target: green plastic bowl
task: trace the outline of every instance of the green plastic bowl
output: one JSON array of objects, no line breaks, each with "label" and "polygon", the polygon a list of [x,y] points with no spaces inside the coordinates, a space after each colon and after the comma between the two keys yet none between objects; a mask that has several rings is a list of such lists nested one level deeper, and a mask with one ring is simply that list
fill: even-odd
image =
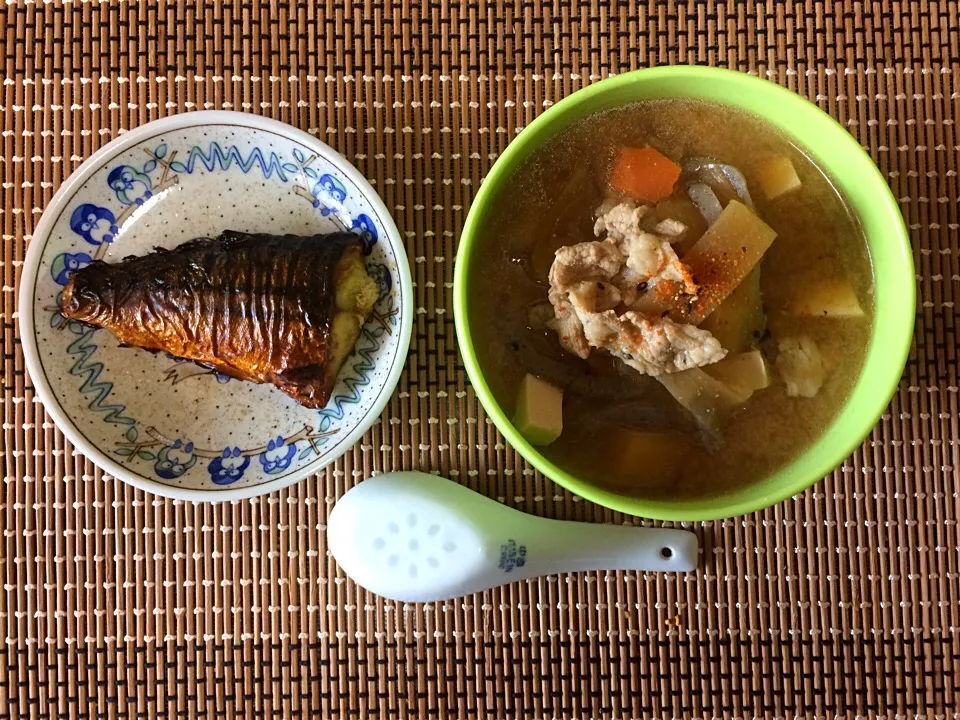
[{"label": "green plastic bowl", "polygon": [[[843,127],[806,99],[769,81],[728,70],[695,66],[675,66],[638,70],[590,85],[551,107],[521,132],[502,154],[485,179],[469,211],[459,245],[454,278],[454,302],[457,333],[466,370],[484,408],[510,444],[545,475],[575,493],[608,508],[650,518],[677,521],[710,520],[747,513],[771,506],[808,488],[842,463],[872,430],[897,387],[910,348],[915,314],[915,275],[909,239],[896,201],[872,159]],[[593,113],[637,101],[658,98],[702,99],[741,109],[766,119],[799,145],[827,172],[860,220],[868,243],[875,276],[875,324],[861,375],[844,407],[820,438],[792,462],[761,481],[717,497],[671,501],[646,499],[610,492],[584,480],[549,461],[518,432],[489,389],[473,345],[470,323],[469,291],[475,247],[484,241],[483,229],[504,182],[538,146],[574,122]]]}]

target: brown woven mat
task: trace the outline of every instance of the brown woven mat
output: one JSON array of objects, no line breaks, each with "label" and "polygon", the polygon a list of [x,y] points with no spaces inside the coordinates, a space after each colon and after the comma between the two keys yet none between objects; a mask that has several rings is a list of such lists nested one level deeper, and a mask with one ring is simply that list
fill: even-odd
[{"label": "brown woven mat", "polygon": [[[958,104],[960,57],[957,2],[648,3],[437,2],[279,3],[103,5],[8,2],[0,11],[2,162],[3,495],[0,499],[4,584],[0,593],[0,718],[311,717],[541,717],[958,715],[960,704],[960,457],[958,393]],[[382,601],[347,583],[325,551],[324,522],[335,498],[374,469],[436,469],[507,503],[541,515],[607,521],[623,518],[576,498],[529,469],[488,423],[466,381],[455,344],[451,285],[457,236],[476,186],[512,136],[550,103],[603,76],[642,66],[680,62],[711,63],[761,74],[808,96],[855,133],[889,179],[912,232],[920,293],[915,345],[899,393],[868,442],[839,470],[804,495],[752,516],[697,526],[705,551],[696,575],[586,574],[545,578],[445,604],[405,606]],[[161,500],[113,481],[74,451],[46,416],[25,373],[15,317],[21,260],[42,209],[63,179],[97,148],[126,129],[164,115],[200,108],[230,108],[271,116],[309,131],[344,153],[376,185],[406,237],[418,311],[407,370],[382,422],[328,472],[263,499],[213,506]]]}]

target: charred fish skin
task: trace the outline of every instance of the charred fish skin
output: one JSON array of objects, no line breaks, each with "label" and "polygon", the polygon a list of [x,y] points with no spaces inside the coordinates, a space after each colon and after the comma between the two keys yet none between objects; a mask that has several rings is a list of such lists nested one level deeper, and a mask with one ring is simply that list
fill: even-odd
[{"label": "charred fish skin", "polygon": [[[63,290],[60,309],[67,318],[111,331],[121,344],[167,353],[206,365],[235,378],[274,385],[307,407],[323,407],[329,399],[345,354],[343,344],[352,346],[377,297],[376,285],[363,268],[362,246],[357,236],[347,233],[308,236],[253,234],[227,230],[218,237],[190,240],[171,250],[126,258],[118,263],[94,263],[76,272]],[[352,307],[338,307],[337,281],[348,275],[361,280]],[[334,338],[331,333],[334,325],[350,329]]]}]

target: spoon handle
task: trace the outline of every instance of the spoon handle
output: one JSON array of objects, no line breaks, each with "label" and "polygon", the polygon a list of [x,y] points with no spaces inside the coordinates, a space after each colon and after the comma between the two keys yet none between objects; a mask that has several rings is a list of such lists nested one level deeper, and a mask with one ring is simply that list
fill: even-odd
[{"label": "spoon handle", "polygon": [[628,570],[678,572],[694,571],[698,561],[698,538],[693,532],[678,529],[604,525],[541,519],[537,518],[520,532],[512,534],[522,537],[509,537],[500,543],[499,568],[508,573],[515,571],[514,578],[566,572],[598,570]]}]

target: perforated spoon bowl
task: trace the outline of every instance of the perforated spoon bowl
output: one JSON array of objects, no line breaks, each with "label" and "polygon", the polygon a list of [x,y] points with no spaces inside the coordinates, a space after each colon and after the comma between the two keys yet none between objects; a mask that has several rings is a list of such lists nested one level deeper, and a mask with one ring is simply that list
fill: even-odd
[{"label": "perforated spoon bowl", "polygon": [[328,520],[328,546],[343,570],[361,586],[384,597],[405,602],[432,602],[477,592],[506,583],[559,572],[595,570],[635,570],[683,572],[695,570],[698,557],[697,535],[685,530],[592,524],[540,518],[509,508],[446,479],[418,472],[397,472],[370,478],[348,492],[335,506]]}]

